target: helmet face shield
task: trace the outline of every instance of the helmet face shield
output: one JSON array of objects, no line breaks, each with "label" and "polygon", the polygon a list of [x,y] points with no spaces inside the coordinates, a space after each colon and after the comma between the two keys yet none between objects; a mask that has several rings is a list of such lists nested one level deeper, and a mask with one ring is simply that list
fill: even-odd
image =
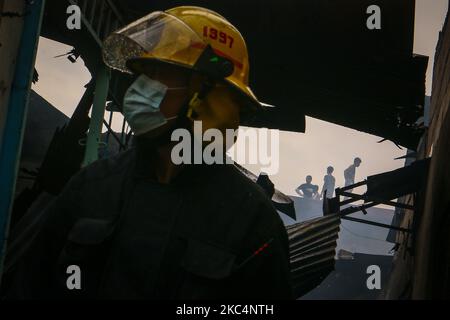
[{"label": "helmet face shield", "polygon": [[151,58],[172,63],[177,63],[183,66],[192,68],[193,67],[207,45],[193,30],[182,21],[171,15],[161,12],[153,12],[120,30],[116,31],[105,40],[103,51],[103,57],[106,64],[110,67],[121,71],[130,73],[136,70],[131,70],[127,65],[127,61],[138,58]]}]

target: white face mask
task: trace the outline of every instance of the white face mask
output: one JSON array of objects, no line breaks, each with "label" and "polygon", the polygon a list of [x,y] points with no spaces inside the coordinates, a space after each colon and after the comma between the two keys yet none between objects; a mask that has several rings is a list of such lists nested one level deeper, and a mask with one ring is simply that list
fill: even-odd
[{"label": "white face mask", "polygon": [[167,119],[160,111],[160,105],[168,90],[186,89],[185,87],[169,88],[161,82],[151,79],[145,75],[140,75],[127,90],[124,96],[123,105],[123,114],[131,129],[135,135],[141,135],[147,132],[155,129],[167,123],[167,121],[176,118],[176,116]]}]

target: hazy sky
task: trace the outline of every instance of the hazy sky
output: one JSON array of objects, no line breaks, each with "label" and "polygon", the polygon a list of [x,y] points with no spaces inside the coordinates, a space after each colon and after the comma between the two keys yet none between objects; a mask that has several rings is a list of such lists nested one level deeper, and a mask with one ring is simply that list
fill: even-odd
[{"label": "hazy sky", "polygon": [[[280,132],[280,172],[271,178],[279,189],[287,194],[294,194],[294,188],[304,181],[304,177],[308,174],[313,175],[313,182],[321,185],[325,169],[329,165],[334,166],[337,185],[343,185],[342,172],[352,161],[355,156],[361,157],[363,161],[357,172],[357,180],[362,180],[367,176],[403,166],[403,160],[393,160],[394,158],[405,154],[405,150],[400,150],[390,142],[376,143],[381,138],[308,117],[305,134],[286,132]],[[37,84],[33,85],[33,89],[68,116],[71,115],[84,91],[83,86],[90,80],[90,75],[81,60],[74,64],[70,63],[65,57],[59,58],[52,57],[70,51],[71,47],[41,37],[37,56],[36,67],[40,76]],[[433,60],[438,34],[442,27],[448,4],[448,0],[416,0],[416,18],[414,52],[418,54],[429,55],[430,61],[427,73],[427,94],[431,93],[431,81]],[[121,127],[121,117],[117,116],[112,128],[119,131]],[[259,174],[258,166],[248,166],[254,173]]]}]

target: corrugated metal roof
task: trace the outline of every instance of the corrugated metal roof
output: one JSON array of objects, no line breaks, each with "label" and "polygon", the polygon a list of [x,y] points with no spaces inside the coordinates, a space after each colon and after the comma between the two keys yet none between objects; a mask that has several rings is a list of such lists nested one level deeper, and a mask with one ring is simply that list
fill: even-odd
[{"label": "corrugated metal roof", "polygon": [[[341,221],[338,215],[329,215],[317,218],[287,226],[286,229],[289,239],[291,271],[292,279],[297,297],[307,293],[318,285],[334,270],[336,242],[338,238],[339,228]],[[286,199],[292,200],[276,189],[271,201],[276,204],[278,200],[280,204]],[[250,171],[235,163],[236,167],[250,179],[256,182],[257,177]],[[295,210],[293,218],[295,219]]]},{"label": "corrugated metal roof", "polygon": [[340,219],[338,215],[328,215],[330,216],[321,217],[286,227],[289,239],[290,250],[291,272],[294,285],[295,293],[300,296],[308,292],[320,284],[329,273],[334,270],[335,258],[335,251],[337,244],[338,234],[340,230]]}]

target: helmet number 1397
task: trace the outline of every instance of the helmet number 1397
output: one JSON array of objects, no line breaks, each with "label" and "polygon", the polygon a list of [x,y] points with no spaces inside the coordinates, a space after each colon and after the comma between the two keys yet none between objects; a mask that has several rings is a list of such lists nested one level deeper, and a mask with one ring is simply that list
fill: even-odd
[{"label": "helmet number 1397", "polygon": [[211,39],[219,41],[219,42],[224,44],[228,44],[229,48],[232,48],[234,40],[230,35],[228,35],[224,32],[211,27],[205,26],[203,28],[203,36],[211,38]]}]

